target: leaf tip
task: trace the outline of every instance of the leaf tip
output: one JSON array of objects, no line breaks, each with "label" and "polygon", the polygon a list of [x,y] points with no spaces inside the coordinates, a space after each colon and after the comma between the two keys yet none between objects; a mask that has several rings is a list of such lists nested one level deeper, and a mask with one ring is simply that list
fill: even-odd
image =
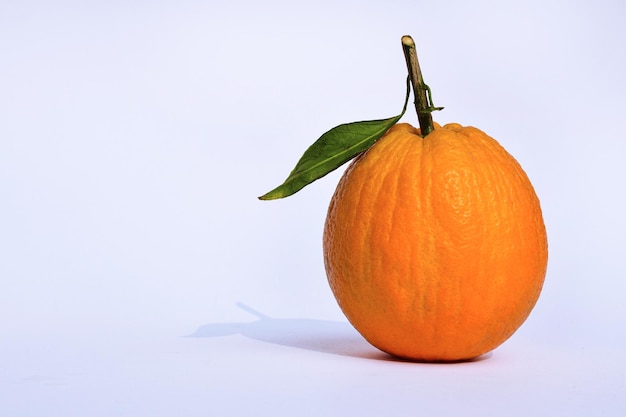
[{"label": "leaf tip", "polygon": [[280,186],[270,191],[265,194],[258,197],[259,200],[264,201],[274,200],[286,197],[290,195],[290,193],[287,193],[282,190],[282,186]]}]

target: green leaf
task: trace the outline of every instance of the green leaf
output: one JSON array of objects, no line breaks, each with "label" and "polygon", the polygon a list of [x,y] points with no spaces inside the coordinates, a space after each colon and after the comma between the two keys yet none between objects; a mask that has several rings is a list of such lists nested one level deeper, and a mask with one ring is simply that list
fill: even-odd
[{"label": "green leaf", "polygon": [[399,121],[406,111],[410,90],[409,80],[407,80],[407,91],[403,109],[399,115],[385,119],[355,122],[340,125],[326,132],[306,150],[284,183],[258,198],[262,200],[269,200],[282,198],[292,195],[307,185],[331,172],[371,147],[385,132]]}]

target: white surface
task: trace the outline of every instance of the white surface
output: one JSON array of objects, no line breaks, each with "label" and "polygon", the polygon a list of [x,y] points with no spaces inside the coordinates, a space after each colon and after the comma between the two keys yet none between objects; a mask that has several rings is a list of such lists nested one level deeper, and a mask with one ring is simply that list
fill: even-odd
[{"label": "white surface", "polygon": [[[0,8],[0,416],[410,415],[625,416],[626,368],[622,356],[626,348],[625,265],[624,133],[626,53],[622,3],[607,0],[596,2],[355,2],[232,2],[227,6],[209,2],[3,2]],[[435,104],[447,107],[435,120],[476,125],[498,139],[525,167],[542,201],[550,242],[550,264],[544,291],[534,313],[515,336],[485,359],[470,363],[443,365],[414,364],[391,360],[366,344],[344,320],[326,284],[321,257],[321,234],[326,208],[340,172],[334,173],[287,200],[262,203],[255,198],[283,180],[304,149],[324,131],[342,122],[393,116],[401,109],[406,71],[399,40],[404,33],[415,37],[425,78],[433,90]],[[403,120],[416,123],[411,110]]]}]

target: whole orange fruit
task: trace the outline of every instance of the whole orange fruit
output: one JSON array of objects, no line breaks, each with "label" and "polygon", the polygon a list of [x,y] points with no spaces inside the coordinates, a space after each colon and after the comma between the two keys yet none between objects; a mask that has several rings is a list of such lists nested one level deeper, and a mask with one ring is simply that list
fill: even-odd
[{"label": "whole orange fruit", "polygon": [[390,354],[407,359],[427,361],[453,361],[473,358],[492,350],[509,338],[527,318],[539,297],[547,268],[547,238],[539,201],[528,177],[515,159],[495,140],[476,128],[457,124],[437,125],[432,133],[422,138],[419,130],[407,124],[396,124],[369,149],[354,160],[341,178],[330,204],[324,231],[324,260],[329,283],[341,309],[352,324],[371,344]]}]

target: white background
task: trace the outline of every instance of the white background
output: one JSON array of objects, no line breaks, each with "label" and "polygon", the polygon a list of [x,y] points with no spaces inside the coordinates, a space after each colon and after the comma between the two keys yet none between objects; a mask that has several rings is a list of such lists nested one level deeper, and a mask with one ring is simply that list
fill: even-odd
[{"label": "white background", "polygon": [[[0,416],[343,416],[347,415],[618,416],[626,415],[626,350],[625,180],[626,6],[620,1],[318,1],[305,4],[289,1],[48,1],[0,1]],[[509,341],[479,362],[445,365],[412,364],[393,360],[365,343],[343,318],[326,283],[321,254],[321,235],[326,209],[341,169],[285,200],[263,203],[255,198],[283,181],[305,148],[328,129],[340,123],[393,116],[399,112],[404,95],[406,71],[399,38],[406,33],[414,36],[426,82],[432,87],[435,104],[446,107],[435,120],[477,126],[499,140],[524,166],[542,200],[550,247],[549,268],[542,297],[528,321]],[[411,108],[402,121],[417,123]]]}]

